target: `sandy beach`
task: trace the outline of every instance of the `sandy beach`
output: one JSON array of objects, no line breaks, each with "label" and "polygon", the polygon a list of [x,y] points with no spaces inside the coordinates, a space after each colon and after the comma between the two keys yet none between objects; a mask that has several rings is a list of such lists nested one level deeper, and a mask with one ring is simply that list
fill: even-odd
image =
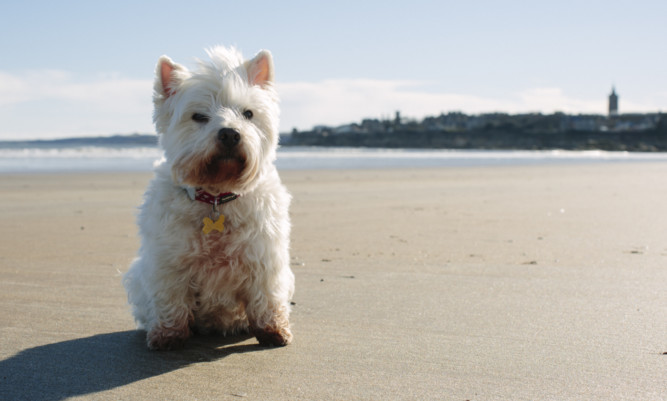
[{"label": "sandy beach", "polygon": [[183,351],[151,352],[145,348],[144,333],[135,330],[120,280],[140,245],[134,218],[150,173],[17,174],[0,176],[0,396],[4,400],[58,400],[71,398],[114,400],[667,400],[667,163],[620,163],[555,166],[419,169],[288,171],[280,175],[293,195],[292,267],[297,279],[292,318],[294,344],[283,348],[260,348],[254,338],[194,337]]}]

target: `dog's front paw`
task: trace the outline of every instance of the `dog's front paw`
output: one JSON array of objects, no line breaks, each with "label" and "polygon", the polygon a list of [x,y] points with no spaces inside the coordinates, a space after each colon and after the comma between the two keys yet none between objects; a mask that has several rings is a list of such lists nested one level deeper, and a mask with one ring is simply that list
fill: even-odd
[{"label": "dog's front paw", "polygon": [[173,328],[157,327],[149,331],[147,335],[147,344],[149,349],[154,350],[163,350],[163,351],[180,349],[184,347],[186,340],[190,337],[191,332],[188,326],[181,328]]},{"label": "dog's front paw", "polygon": [[261,345],[266,346],[285,346],[291,343],[293,337],[290,329],[288,326],[284,327],[269,327],[271,326],[260,329],[254,328],[253,333]]}]

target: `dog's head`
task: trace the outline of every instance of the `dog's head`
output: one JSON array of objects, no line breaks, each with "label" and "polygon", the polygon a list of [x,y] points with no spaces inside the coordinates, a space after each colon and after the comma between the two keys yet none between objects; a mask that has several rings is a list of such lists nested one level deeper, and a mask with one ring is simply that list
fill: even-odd
[{"label": "dog's head", "polygon": [[204,188],[213,192],[243,192],[249,189],[258,176],[275,161],[278,138],[278,98],[273,86],[274,72],[271,54],[267,51],[261,51],[252,59],[245,62],[238,50],[217,47],[207,51],[211,61],[199,61],[199,69],[191,71],[163,56],[158,60],[154,90],[154,120],[166,161],[170,165],[174,180],[180,184]]}]

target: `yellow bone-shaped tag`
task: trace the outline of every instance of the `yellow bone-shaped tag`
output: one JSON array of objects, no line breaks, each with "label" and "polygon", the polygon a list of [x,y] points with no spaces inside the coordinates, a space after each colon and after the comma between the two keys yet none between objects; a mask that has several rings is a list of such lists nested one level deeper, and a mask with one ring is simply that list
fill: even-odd
[{"label": "yellow bone-shaped tag", "polygon": [[204,234],[208,235],[211,231],[216,230],[220,232],[223,232],[224,228],[224,224],[223,224],[225,219],[224,215],[220,215],[216,222],[213,222],[212,218],[206,217],[203,220],[204,226],[202,230]]}]

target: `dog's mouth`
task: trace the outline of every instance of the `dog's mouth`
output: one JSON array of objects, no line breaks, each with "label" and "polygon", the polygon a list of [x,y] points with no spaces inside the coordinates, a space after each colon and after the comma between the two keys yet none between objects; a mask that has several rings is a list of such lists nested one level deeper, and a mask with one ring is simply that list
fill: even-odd
[{"label": "dog's mouth", "polygon": [[200,174],[200,184],[205,185],[213,185],[228,182],[232,182],[239,179],[245,167],[246,159],[237,154],[230,154],[230,152],[223,152],[213,156],[209,162],[205,163],[205,167]]},{"label": "dog's mouth", "polygon": [[235,161],[243,161],[243,159],[235,149],[231,150],[226,148],[222,148],[217,149],[217,152],[211,155],[209,164],[213,165],[220,162]]},{"label": "dog's mouth", "polygon": [[205,187],[218,187],[223,188],[236,186],[243,174],[247,163],[246,159],[239,151],[226,151],[223,149],[219,149],[209,157],[197,158],[192,158],[181,163],[177,163],[175,171],[180,171],[180,176],[183,184]]}]

